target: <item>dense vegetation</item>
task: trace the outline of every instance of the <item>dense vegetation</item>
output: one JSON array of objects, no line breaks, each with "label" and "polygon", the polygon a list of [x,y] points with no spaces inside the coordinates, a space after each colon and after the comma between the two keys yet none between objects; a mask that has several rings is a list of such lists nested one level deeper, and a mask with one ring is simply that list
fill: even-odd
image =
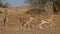
[{"label": "dense vegetation", "polygon": [[34,16],[35,14],[35,16],[38,15],[45,13],[46,15],[46,13],[45,9],[43,9],[45,5],[46,7],[46,3],[50,3],[49,4],[53,2],[53,0],[26,0],[26,1],[31,7],[35,7],[34,8],[27,11],[27,14],[30,14]]},{"label": "dense vegetation", "polygon": [[[60,0],[26,0],[29,5],[35,7],[34,9],[36,10],[34,12],[38,13],[37,12],[41,13],[41,10],[44,6],[48,3],[53,5],[53,13],[57,14],[55,13],[59,12],[60,8]],[[33,13],[33,12],[34,11],[30,12]],[[38,9],[39,11],[37,11]],[[44,10],[44,9],[43,8],[43,10]],[[43,11],[42,10],[42,12],[43,12]],[[40,10],[39,10],[39,9],[40,9]]]}]

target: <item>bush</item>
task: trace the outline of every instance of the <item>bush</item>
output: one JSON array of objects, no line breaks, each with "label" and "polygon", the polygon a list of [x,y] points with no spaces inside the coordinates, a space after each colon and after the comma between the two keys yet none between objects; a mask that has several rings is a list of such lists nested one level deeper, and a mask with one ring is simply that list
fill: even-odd
[{"label": "bush", "polygon": [[35,9],[29,9],[26,13],[31,15],[34,16],[38,15],[42,14],[44,14],[42,13],[46,11],[43,9],[39,9],[33,8]]}]

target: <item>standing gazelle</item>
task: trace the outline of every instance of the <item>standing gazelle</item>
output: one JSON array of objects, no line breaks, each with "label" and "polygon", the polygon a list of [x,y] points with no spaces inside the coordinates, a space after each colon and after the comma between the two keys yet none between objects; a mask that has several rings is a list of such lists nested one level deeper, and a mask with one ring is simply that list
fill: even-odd
[{"label": "standing gazelle", "polygon": [[9,15],[7,11],[5,10],[4,22],[4,24],[5,26],[7,22],[8,24],[8,15]]}]

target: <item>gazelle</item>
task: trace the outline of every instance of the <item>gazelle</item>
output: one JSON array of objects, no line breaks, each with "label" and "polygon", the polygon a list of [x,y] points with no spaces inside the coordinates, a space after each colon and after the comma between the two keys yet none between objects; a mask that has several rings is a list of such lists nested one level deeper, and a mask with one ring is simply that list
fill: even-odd
[{"label": "gazelle", "polygon": [[28,17],[22,17],[18,18],[20,19],[20,24],[21,28],[24,28],[25,29],[28,24],[30,29],[30,27],[29,23],[30,25],[30,23],[34,18],[30,16],[26,16]]},{"label": "gazelle", "polygon": [[[52,19],[47,19],[41,20],[41,23],[39,24],[39,28],[44,29],[42,26],[44,24],[49,23],[47,24],[52,23],[54,25],[55,25],[53,21],[53,14],[51,18]],[[50,25],[51,27],[53,26],[51,25]]]},{"label": "gazelle", "polygon": [[[33,17],[30,17],[30,20],[26,22],[26,23],[24,24],[24,27],[26,27],[26,25],[27,25],[34,19]],[[29,27],[29,30],[30,30],[30,27]],[[30,26],[30,25],[29,25]]]},{"label": "gazelle", "polygon": [[20,27],[23,28],[23,26],[26,22],[25,23],[25,18],[19,17],[20,23]]},{"label": "gazelle", "polygon": [[5,26],[7,22],[8,24],[8,17],[9,13],[5,10],[4,22],[4,24]]}]

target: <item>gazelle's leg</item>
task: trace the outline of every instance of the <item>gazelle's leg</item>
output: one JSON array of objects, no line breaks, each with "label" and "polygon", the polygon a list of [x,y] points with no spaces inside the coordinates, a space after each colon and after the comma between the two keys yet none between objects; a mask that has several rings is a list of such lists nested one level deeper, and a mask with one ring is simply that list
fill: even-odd
[{"label": "gazelle's leg", "polygon": [[54,15],[52,15],[51,19],[50,19],[52,24],[55,26],[55,24],[53,20]]},{"label": "gazelle's leg", "polygon": [[[29,21],[28,21],[26,25],[30,23],[34,18],[32,16]],[[29,31],[30,29],[30,24],[29,26]]]},{"label": "gazelle's leg", "polygon": [[55,26],[55,24],[51,19],[50,24],[51,22],[50,26],[52,27],[52,25]]},{"label": "gazelle's leg", "polygon": [[[53,21],[53,14],[51,18],[52,19],[47,19],[41,20],[41,23],[39,25],[42,30],[44,28],[40,25],[46,24],[44,23],[48,23],[50,27],[51,26],[52,28],[52,25],[55,25]],[[51,22],[53,24],[50,24]]]},{"label": "gazelle's leg", "polygon": [[[24,24],[24,27],[26,27],[26,25],[30,23],[34,18],[32,16],[29,21],[26,21],[28,22]],[[30,25],[29,28],[30,30]]]},{"label": "gazelle's leg", "polygon": [[50,23],[44,20],[41,20],[41,24],[40,22],[39,26],[41,29],[45,29],[42,27],[43,24],[48,23]]},{"label": "gazelle's leg", "polygon": [[23,26],[25,23],[24,19],[21,17],[19,17],[20,23],[20,28],[23,29]]},{"label": "gazelle's leg", "polygon": [[54,25],[55,27],[54,21],[53,23],[53,19],[43,19],[49,22],[49,26],[52,27]]},{"label": "gazelle's leg", "polygon": [[20,27],[22,30],[22,19],[23,18],[19,17],[20,23]]},{"label": "gazelle's leg", "polygon": [[39,24],[39,28],[41,29],[45,29],[42,27],[42,24]]},{"label": "gazelle's leg", "polygon": [[51,28],[53,24],[55,27],[55,22],[54,24],[53,19],[44,19],[49,22],[50,22],[50,23]]}]

